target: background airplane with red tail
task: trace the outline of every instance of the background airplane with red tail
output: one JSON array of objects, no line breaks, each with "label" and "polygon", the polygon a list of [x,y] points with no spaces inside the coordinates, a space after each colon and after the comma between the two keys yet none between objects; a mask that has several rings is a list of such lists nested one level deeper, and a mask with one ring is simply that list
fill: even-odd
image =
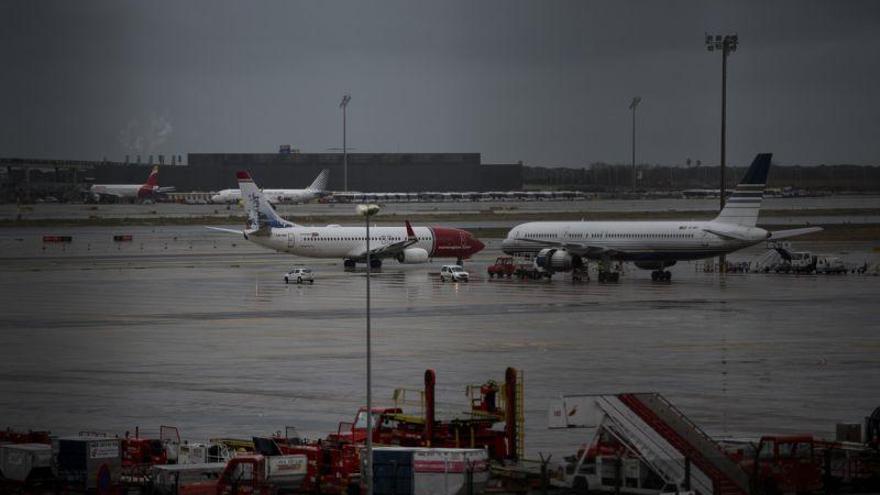
[{"label": "background airplane with red tail", "polygon": [[174,191],[175,187],[160,187],[158,183],[158,166],[154,166],[147,180],[144,184],[95,184],[90,187],[89,192],[93,197],[95,201],[99,201],[109,199],[134,199],[138,200],[153,199],[162,194]]},{"label": "background airplane with red tail", "polygon": [[[365,263],[367,255],[366,227],[331,225],[318,227],[299,225],[281,218],[247,172],[238,172],[237,176],[246,213],[248,218],[246,227],[243,231],[213,227],[209,229],[239,234],[255,244],[281,252],[312,258],[343,258],[346,268],[352,268],[358,263]],[[484,248],[484,244],[464,230],[445,227],[412,227],[407,220],[404,227],[370,227],[370,258],[373,269],[381,267],[383,259],[392,258],[403,264],[425,263],[434,258],[467,259]]]}]

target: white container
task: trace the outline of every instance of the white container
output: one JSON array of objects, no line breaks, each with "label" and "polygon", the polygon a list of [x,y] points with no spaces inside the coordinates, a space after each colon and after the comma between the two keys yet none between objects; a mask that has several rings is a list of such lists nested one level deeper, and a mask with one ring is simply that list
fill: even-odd
[{"label": "white container", "polygon": [[40,472],[47,477],[51,474],[52,454],[51,445],[32,443],[30,444],[8,444],[0,447],[0,473],[6,479],[24,483],[31,475],[40,476]]}]

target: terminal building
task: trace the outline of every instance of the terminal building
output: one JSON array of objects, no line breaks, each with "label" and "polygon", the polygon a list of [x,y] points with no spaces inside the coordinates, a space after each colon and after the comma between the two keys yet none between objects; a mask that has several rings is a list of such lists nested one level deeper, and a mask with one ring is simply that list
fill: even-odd
[{"label": "terminal building", "polygon": [[[523,164],[482,164],[480,153],[348,153],[346,167],[341,153],[280,153],[192,153],[187,155],[187,164],[160,165],[159,182],[161,186],[172,186],[180,193],[191,191],[207,192],[236,187],[235,171],[248,170],[262,188],[303,188],[308,186],[324,168],[330,171],[329,190],[344,191],[347,167],[347,190],[363,192],[463,192],[518,191],[523,189]],[[139,184],[145,181],[153,164],[133,164],[120,162],[0,158],[2,180],[1,201],[25,200],[48,196],[71,200],[81,196],[90,184]]]},{"label": "terminal building", "polygon": [[[385,192],[522,190],[523,184],[523,168],[521,164],[482,165],[480,153],[437,153],[427,154],[405,153],[354,153],[347,156],[347,173],[348,191]],[[330,169],[329,190],[340,191],[345,189],[345,170],[342,153],[233,153],[190,153],[185,166],[162,166],[159,176],[160,184],[173,186],[179,191],[213,191],[237,187],[235,171],[248,170],[262,188],[302,188],[308,186],[323,168]],[[146,178],[148,167],[116,164],[97,164],[91,173],[95,183],[136,183]]]}]

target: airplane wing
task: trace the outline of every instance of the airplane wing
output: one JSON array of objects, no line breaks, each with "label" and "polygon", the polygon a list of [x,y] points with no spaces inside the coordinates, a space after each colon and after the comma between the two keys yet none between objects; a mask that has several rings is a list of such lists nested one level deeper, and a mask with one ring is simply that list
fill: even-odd
[{"label": "airplane wing", "polygon": [[229,229],[220,227],[216,227],[206,226],[207,229],[213,230],[226,233],[230,233],[238,235],[242,235],[246,240],[251,236],[267,236],[271,234],[271,228],[267,226],[262,227],[258,229],[242,230]]},{"label": "airplane wing", "polygon": [[[386,258],[393,257],[400,253],[407,248],[418,242],[418,239],[415,234],[409,221],[407,219],[405,222],[407,233],[407,238],[401,241],[375,248],[370,250],[370,258]],[[367,254],[365,249],[351,257],[358,259],[365,259]]]},{"label": "airplane wing", "polygon": [[621,251],[599,246],[593,246],[581,243],[561,242],[540,240],[525,238],[516,238],[517,241],[529,242],[541,245],[550,248],[556,248],[565,249],[575,254],[591,258],[600,259],[608,257],[613,257],[624,253]]},{"label": "airplane wing", "polygon": [[805,228],[791,229],[771,232],[770,234],[769,240],[774,240],[788,238],[807,234],[824,230],[822,227],[807,227]]},{"label": "airplane wing", "polygon": [[717,229],[703,228],[702,230],[709,233],[728,239],[736,240],[749,241],[753,239],[747,238],[732,232],[728,232]]},{"label": "airplane wing", "polygon": [[173,186],[167,186],[163,187],[158,187],[156,190],[157,193],[163,194],[173,192],[177,191],[175,190],[177,189]]},{"label": "airplane wing", "polygon": [[206,226],[205,228],[221,232],[237,234],[238,235],[243,235],[246,233],[242,230],[229,229],[225,228],[217,227]]}]

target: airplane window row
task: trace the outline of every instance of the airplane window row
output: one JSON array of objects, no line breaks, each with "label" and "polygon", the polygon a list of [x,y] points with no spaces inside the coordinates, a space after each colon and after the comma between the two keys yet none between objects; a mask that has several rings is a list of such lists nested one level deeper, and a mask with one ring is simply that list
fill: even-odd
[{"label": "airplane window row", "polygon": [[606,237],[610,238],[649,239],[660,239],[683,238],[691,238],[695,237],[694,234],[662,233],[607,233]]},{"label": "airplane window row", "polygon": [[[361,241],[366,240],[366,237],[305,237],[304,241],[305,240],[328,241],[353,241],[351,240]],[[372,241],[386,240],[395,241],[400,241],[405,240],[401,237],[394,237],[396,238],[388,237],[374,237],[370,236]],[[429,239],[425,237],[421,237],[417,239],[423,241],[428,241]]]}]

